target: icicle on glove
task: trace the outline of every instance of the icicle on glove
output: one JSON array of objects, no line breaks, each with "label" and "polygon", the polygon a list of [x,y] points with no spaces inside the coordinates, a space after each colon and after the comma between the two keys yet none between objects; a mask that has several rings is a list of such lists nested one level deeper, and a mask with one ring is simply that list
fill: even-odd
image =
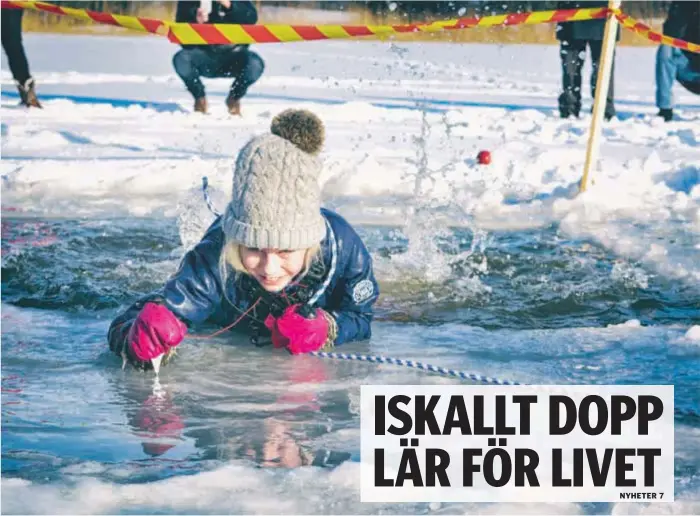
[{"label": "icicle on glove", "polygon": [[266,321],[266,326],[271,330],[273,345],[278,348],[285,347],[293,354],[300,354],[332,347],[337,333],[337,326],[333,317],[322,309],[316,309],[307,317],[300,312],[301,305],[297,304],[288,307],[280,317],[276,319],[269,315]]},{"label": "icicle on glove", "polygon": [[163,354],[180,344],[187,332],[187,327],[167,307],[154,303],[147,303],[141,310],[131,326],[127,339],[130,350],[135,357],[142,361],[150,360]]}]

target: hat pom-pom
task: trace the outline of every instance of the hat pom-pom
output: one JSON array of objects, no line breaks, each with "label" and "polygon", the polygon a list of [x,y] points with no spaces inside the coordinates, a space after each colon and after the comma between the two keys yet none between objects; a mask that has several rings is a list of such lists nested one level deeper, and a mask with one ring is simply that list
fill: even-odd
[{"label": "hat pom-pom", "polygon": [[276,135],[289,141],[303,151],[310,154],[317,154],[321,149],[324,143],[325,137],[325,128],[321,120],[313,113],[307,110],[293,109],[288,109],[277,115],[273,118],[271,126],[271,132]]}]

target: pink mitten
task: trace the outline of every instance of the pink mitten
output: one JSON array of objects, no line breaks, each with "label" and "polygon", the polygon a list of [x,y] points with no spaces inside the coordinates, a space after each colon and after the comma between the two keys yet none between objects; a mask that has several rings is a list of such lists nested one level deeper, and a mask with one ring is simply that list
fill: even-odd
[{"label": "pink mitten", "polygon": [[277,319],[269,313],[265,321],[265,325],[271,332],[271,337],[274,348],[284,348],[289,344],[289,340],[280,333],[277,327]]},{"label": "pink mitten", "polygon": [[141,310],[131,327],[128,336],[128,341],[130,349],[139,360],[146,361],[157,357],[166,352],[171,348],[177,346],[184,338],[187,332],[187,327],[169,309],[164,306],[153,303],[147,303]]},{"label": "pink mitten", "polygon": [[297,312],[301,305],[292,305],[286,309],[281,317],[277,319],[276,323],[277,330],[282,336],[288,338],[287,349],[293,354],[300,354],[318,350],[322,348],[328,339],[329,324],[321,309],[316,310],[313,318],[307,318]]}]

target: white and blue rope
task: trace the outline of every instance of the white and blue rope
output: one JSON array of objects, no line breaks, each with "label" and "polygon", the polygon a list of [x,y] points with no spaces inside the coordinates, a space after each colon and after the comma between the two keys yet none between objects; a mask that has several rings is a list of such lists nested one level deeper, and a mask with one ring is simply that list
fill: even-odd
[{"label": "white and blue rope", "polygon": [[324,218],[325,224],[330,237],[331,247],[331,265],[325,280],[318,290],[312,296],[307,303],[308,305],[313,306],[327,289],[335,273],[337,265],[337,257],[338,253],[335,235],[328,221]]},{"label": "white and blue rope", "polygon": [[385,363],[403,366],[438,373],[447,376],[456,377],[482,383],[501,385],[522,385],[516,382],[511,382],[464,371],[460,371],[424,363],[417,361],[400,359],[389,357],[328,352],[319,352],[309,353],[315,356],[334,359],[364,361],[375,363]]},{"label": "white and blue rope", "polygon": [[[451,369],[415,361],[374,355],[368,355],[317,351],[308,354],[323,358],[358,361],[374,363],[398,365],[440,374],[492,385],[527,385],[527,384],[490,377],[468,372]],[[680,408],[676,407],[674,410],[675,415],[690,417],[700,418],[700,412],[691,408]]]},{"label": "white and blue rope", "polygon": [[211,213],[218,217],[221,215],[214,207],[209,194],[208,189],[208,177],[204,176],[202,179],[202,190],[205,202],[206,202],[207,206]]}]

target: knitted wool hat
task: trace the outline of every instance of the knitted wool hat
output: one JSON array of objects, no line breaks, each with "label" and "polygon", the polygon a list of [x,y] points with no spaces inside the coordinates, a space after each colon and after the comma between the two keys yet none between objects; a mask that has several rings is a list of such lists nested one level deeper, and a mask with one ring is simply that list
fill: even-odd
[{"label": "knitted wool hat", "polygon": [[317,156],[325,140],[325,128],[319,118],[309,111],[289,109],[279,114],[272,120],[271,133],[255,137],[238,154],[234,173],[232,196],[223,218],[223,229],[228,239],[248,247],[287,250],[303,249],[319,244],[326,234],[325,222],[320,212],[321,208],[319,178],[322,166]]}]

